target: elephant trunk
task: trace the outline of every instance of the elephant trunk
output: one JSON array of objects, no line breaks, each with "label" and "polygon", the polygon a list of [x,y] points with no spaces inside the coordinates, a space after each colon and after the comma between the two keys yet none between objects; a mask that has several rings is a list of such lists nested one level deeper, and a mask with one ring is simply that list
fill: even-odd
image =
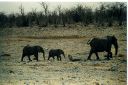
[{"label": "elephant trunk", "polygon": [[91,41],[92,40],[88,40],[87,44],[89,45]]},{"label": "elephant trunk", "polygon": [[117,43],[114,45],[115,49],[115,55],[117,55],[118,51],[118,45]]},{"label": "elephant trunk", "polygon": [[43,52],[44,61],[45,59],[45,53],[43,49],[42,54]]},{"label": "elephant trunk", "polygon": [[118,47],[116,48],[115,49],[115,55],[117,55],[118,51]]},{"label": "elephant trunk", "polygon": [[63,53],[64,58],[65,58],[65,54]]},{"label": "elephant trunk", "polygon": [[44,61],[45,59],[45,53],[43,53]]}]

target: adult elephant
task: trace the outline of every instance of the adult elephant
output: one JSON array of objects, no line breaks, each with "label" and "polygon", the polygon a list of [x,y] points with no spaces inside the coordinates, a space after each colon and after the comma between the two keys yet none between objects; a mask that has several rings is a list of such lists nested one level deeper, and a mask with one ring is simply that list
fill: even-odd
[{"label": "adult elephant", "polygon": [[60,60],[61,62],[61,55],[63,55],[65,59],[65,55],[63,50],[59,49],[51,49],[49,52],[48,60],[52,57],[54,59],[56,58],[54,58],[56,55],[58,62]]},{"label": "adult elephant", "polygon": [[90,44],[91,48],[89,55],[87,59],[90,60],[91,58],[92,53],[96,53],[95,54],[97,58],[97,61],[99,59],[98,52],[101,52],[106,51],[107,53],[107,58],[108,60],[113,57],[112,56],[111,48],[113,44],[115,48],[115,55],[117,55],[118,51],[118,44],[117,39],[114,35],[112,36],[107,36],[103,38],[93,38],[93,39],[88,41],[87,44]]},{"label": "adult elephant", "polygon": [[23,50],[21,61],[23,61],[23,58],[26,56],[28,56],[29,61],[32,61],[30,57],[32,55],[34,55],[36,60],[38,61],[38,53],[41,52],[43,53],[44,61],[45,59],[45,54],[43,48],[40,46],[32,46],[28,45],[24,47]]}]

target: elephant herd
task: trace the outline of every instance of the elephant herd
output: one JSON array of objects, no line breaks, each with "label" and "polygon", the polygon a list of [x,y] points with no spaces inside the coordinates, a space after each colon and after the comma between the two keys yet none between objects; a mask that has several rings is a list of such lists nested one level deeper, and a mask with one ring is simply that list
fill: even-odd
[{"label": "elephant herd", "polygon": [[[103,51],[107,52],[107,58],[108,60],[113,57],[112,56],[111,48],[113,44],[115,48],[115,55],[117,55],[118,51],[118,44],[117,39],[114,35],[112,36],[106,36],[102,38],[94,38],[88,41],[87,44],[90,45],[91,49],[90,50],[89,56],[88,56],[87,60],[91,60],[91,56],[94,52],[97,58],[98,61],[99,59],[98,52],[105,52]],[[32,46],[28,45],[24,47],[23,50],[21,61],[23,61],[23,58],[26,56],[28,56],[29,61],[32,61],[30,57],[32,55],[34,55],[36,60],[38,61],[38,54],[39,52],[43,53],[43,57],[45,61],[45,54],[44,49],[40,46]],[[54,60],[56,56],[57,58],[58,59],[56,60],[61,61],[61,55],[63,55],[65,59],[65,54],[63,50],[59,49],[53,49],[49,50],[48,60],[52,57]]]}]

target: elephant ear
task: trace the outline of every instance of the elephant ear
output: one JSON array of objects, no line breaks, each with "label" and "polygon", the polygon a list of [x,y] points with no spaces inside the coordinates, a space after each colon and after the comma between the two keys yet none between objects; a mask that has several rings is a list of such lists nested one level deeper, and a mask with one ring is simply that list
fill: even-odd
[{"label": "elephant ear", "polygon": [[117,40],[117,39],[114,34],[112,37]]},{"label": "elephant ear", "polygon": [[108,43],[112,43],[112,37],[114,36],[107,36]]},{"label": "elephant ear", "polygon": [[115,35],[112,36],[115,37]]},{"label": "elephant ear", "polygon": [[30,45],[28,44],[25,46],[30,47]]}]

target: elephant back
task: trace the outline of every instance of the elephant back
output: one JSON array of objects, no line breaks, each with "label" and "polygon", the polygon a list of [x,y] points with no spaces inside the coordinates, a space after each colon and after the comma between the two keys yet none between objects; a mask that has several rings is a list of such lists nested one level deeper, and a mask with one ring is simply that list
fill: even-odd
[{"label": "elephant back", "polygon": [[108,41],[107,38],[93,38],[90,43],[91,48],[95,49],[93,50],[101,51],[106,50],[108,45]]},{"label": "elephant back", "polygon": [[33,52],[33,48],[30,46],[25,46],[23,49],[23,54],[32,54]]}]

